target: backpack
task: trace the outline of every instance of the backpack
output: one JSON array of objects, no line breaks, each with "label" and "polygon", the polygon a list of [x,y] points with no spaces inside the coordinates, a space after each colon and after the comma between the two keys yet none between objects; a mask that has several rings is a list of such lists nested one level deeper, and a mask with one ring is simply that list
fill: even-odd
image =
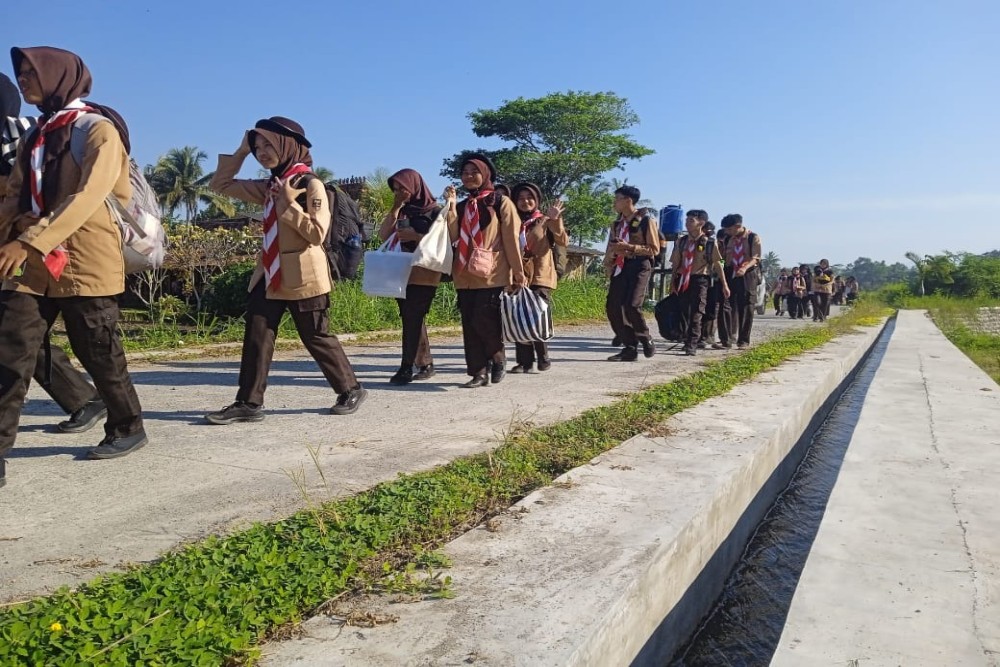
[{"label": "backpack", "polygon": [[678,294],[672,293],[658,302],[654,309],[654,314],[661,337],[669,341],[680,341],[683,337],[683,332],[681,331],[680,304],[680,299]]},{"label": "backpack", "polygon": [[558,279],[562,279],[567,270],[568,262],[568,247],[556,245],[554,241],[554,237],[550,231],[549,233],[551,249],[553,256],[554,263],[556,274]]},{"label": "backpack", "polygon": [[[324,183],[330,205],[331,223],[326,236],[322,243],[329,265],[331,277],[335,279],[356,279],[363,257],[366,239],[363,232],[364,227],[359,206],[347,193],[333,183]],[[307,174],[299,183],[300,187],[306,187],[309,179],[317,177]],[[299,196],[304,199],[299,204],[305,209],[304,195]]]},{"label": "backpack", "polygon": [[[161,268],[165,258],[167,243],[161,217],[161,210],[154,192],[135,160],[130,157],[128,166],[132,195],[124,206],[112,192],[106,199],[106,204],[121,228],[123,243],[123,252],[126,274],[132,274]],[[118,131],[127,152],[130,148],[127,129],[121,117],[111,109],[87,102],[96,112],[81,115],[74,123],[70,143],[70,152],[77,165],[82,165],[87,134],[96,123],[110,121]]]}]

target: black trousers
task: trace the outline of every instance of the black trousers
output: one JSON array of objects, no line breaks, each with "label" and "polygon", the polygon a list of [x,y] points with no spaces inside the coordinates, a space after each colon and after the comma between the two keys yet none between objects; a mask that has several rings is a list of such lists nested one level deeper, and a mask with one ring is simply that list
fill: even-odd
[{"label": "black trousers", "polygon": [[701,342],[707,345],[713,343],[715,339],[717,328],[717,323],[722,302],[724,298],[722,294],[722,287],[720,282],[710,278],[710,284],[708,291],[705,313],[702,319],[702,325]]},{"label": "black trousers", "polygon": [[727,276],[731,293],[730,298],[723,301],[719,322],[720,341],[724,344],[749,344],[753,324],[756,295],[752,285],[747,282],[745,276],[736,277],[732,276]]},{"label": "black trousers", "polygon": [[77,297],[53,298],[8,291],[0,294],[0,458],[14,446],[22,406],[29,382],[37,367],[38,351],[42,347],[45,335],[58,315],[62,314],[72,349],[94,381],[97,391],[108,409],[105,431],[107,437],[122,437],[135,434],[143,429],[140,403],[129,374],[124,352],[117,328],[120,313],[117,301],[112,297]]},{"label": "black trousers", "polygon": [[402,323],[402,356],[401,365],[408,368],[415,365],[419,367],[431,365],[433,361],[425,324],[425,319],[430,309],[438,286],[411,285],[407,285],[406,299],[396,299]]},{"label": "black trousers", "polygon": [[804,317],[804,307],[803,303],[806,297],[800,297],[790,294],[787,296],[788,312],[790,319],[800,319]]},{"label": "black trousers", "polygon": [[467,374],[473,377],[484,375],[489,369],[489,364],[504,366],[506,358],[502,334],[502,323],[500,313],[500,297],[503,287],[478,289],[457,289],[457,298],[461,319]]},{"label": "black trousers", "polygon": [[686,347],[694,348],[702,339],[702,326],[707,304],[710,278],[706,276],[692,275],[687,290],[677,293],[680,300],[680,322],[683,341]]},{"label": "black trousers", "polygon": [[250,294],[247,308],[237,400],[262,405],[267,385],[267,377],[273,356],[277,329],[286,310],[289,311],[301,341],[318,365],[325,378],[337,394],[342,394],[358,386],[357,378],[337,337],[329,332],[329,294],[300,300],[278,300],[266,298],[265,282],[262,278]]},{"label": "black trousers", "polygon": [[816,321],[825,321],[829,312],[831,294],[825,293],[817,293],[819,292],[813,294],[813,319]]},{"label": "black trousers", "polygon": [[620,275],[611,277],[606,302],[606,314],[615,336],[627,347],[637,347],[640,341],[651,341],[650,333],[642,310],[652,269],[651,261],[647,258],[626,259]]},{"label": "black trousers", "polygon": [[[529,343],[515,343],[515,355],[517,364],[526,367],[532,366],[535,362],[536,358],[540,362],[548,361],[549,357],[548,352],[547,343],[543,341]],[[546,303],[551,307],[552,303],[550,288],[538,286],[531,286],[531,290],[535,293]]]},{"label": "black trousers", "polygon": [[82,408],[89,402],[99,398],[97,391],[87,380],[85,376],[73,366],[65,351],[60,346],[50,345],[50,351],[47,356],[44,346],[38,352],[33,378],[66,413],[70,414]]}]

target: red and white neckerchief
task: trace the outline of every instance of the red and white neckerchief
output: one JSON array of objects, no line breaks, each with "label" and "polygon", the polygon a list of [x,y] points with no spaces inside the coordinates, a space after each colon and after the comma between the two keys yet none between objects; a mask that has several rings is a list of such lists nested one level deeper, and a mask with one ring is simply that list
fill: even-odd
[{"label": "red and white neckerchief", "polygon": [[739,237],[734,237],[732,240],[730,248],[731,248],[730,261],[732,266],[737,270],[745,262],[745,245],[746,235],[742,235]]},{"label": "red and white neckerchief", "polygon": [[275,204],[275,198],[282,185],[288,179],[297,175],[311,172],[310,167],[303,163],[296,163],[287,169],[280,178],[272,176],[270,180],[263,211],[263,234],[262,255],[266,290],[273,284],[280,287],[281,282],[280,251],[278,239],[278,233],[277,214]]},{"label": "red and white neckerchief", "polygon": [[[616,225],[616,230],[615,234],[619,241],[627,244],[630,240],[630,219],[620,218]],[[625,256],[621,254],[615,256],[615,267],[612,276],[618,276],[624,268]]]},{"label": "red and white neckerchief", "polygon": [[528,218],[522,221],[522,223],[519,235],[519,241],[522,254],[530,251],[527,241],[527,235],[530,230],[540,219],[544,217],[540,211],[535,210]]},{"label": "red and white neckerchief", "polygon": [[471,256],[472,248],[482,246],[484,238],[480,222],[480,215],[478,202],[494,192],[490,190],[486,190],[466,199],[464,213],[460,225],[460,232],[458,242],[458,255],[459,269],[464,271]]},{"label": "red and white neckerchief", "polygon": [[[43,191],[43,172],[46,137],[50,132],[74,123],[78,117],[94,110],[84,104],[79,98],[71,102],[64,108],[39,122],[30,153],[30,185],[32,212],[40,217],[45,209]],[[68,253],[64,245],[60,244],[44,257],[45,266],[54,279],[58,280],[68,262]]]},{"label": "red and white neckerchief", "polygon": [[692,273],[696,247],[700,241],[701,237],[696,241],[692,241],[689,236],[684,247],[679,288],[678,289],[679,293],[683,293],[688,289],[690,282],[690,278]]}]

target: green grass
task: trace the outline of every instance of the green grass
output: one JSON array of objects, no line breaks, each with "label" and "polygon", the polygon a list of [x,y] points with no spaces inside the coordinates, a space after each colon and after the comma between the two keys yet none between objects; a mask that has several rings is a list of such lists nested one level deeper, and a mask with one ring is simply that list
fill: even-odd
[{"label": "green grass", "polygon": [[254,661],[258,643],[342,592],[369,587],[416,561],[425,560],[426,553],[569,470],[659,424],[672,415],[721,394],[792,357],[823,344],[859,323],[874,324],[886,311],[876,304],[861,304],[826,326],[795,330],[735,356],[708,364],[702,371],[625,397],[610,405],[588,410],[573,419],[544,427],[513,430],[492,452],[458,459],[432,471],[400,477],[349,498],[311,506],[284,521],[259,525],[227,537],[208,539],[129,572],[102,576],[74,591],[63,589],[51,596],[0,610],[0,665],[211,665]]},{"label": "green grass", "polygon": [[997,382],[1000,383],[1000,336],[975,330],[970,324],[975,322],[976,312],[980,307],[1000,307],[1000,300],[976,299],[952,299],[945,297],[925,297],[920,300],[914,300],[912,307],[928,309],[934,321],[948,339]]},{"label": "green grass", "polygon": [[998,383],[1000,383],[1000,335],[980,332],[969,326],[975,321],[978,309],[985,307],[1000,307],[1000,299],[982,298],[959,298],[941,295],[934,295],[921,297],[913,296],[905,286],[890,286],[890,288],[874,293],[870,300],[884,302],[894,307],[905,309],[919,309],[929,311],[933,320],[949,340]]}]

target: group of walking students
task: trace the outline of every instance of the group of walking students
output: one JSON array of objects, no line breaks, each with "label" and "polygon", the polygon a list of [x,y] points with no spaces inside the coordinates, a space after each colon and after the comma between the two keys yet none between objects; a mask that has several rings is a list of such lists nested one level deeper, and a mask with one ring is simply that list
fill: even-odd
[{"label": "group of walking students", "polygon": [[[141,411],[118,331],[118,297],[124,292],[126,272],[122,231],[114,213],[115,204],[128,202],[131,194],[128,126],[114,110],[88,101],[92,76],[79,56],[59,48],[13,48],[10,52],[18,86],[0,74],[0,99],[4,116],[0,187],[0,487],[6,480],[6,454],[13,446],[29,381],[36,380],[70,417],[56,427],[62,432],[80,433],[105,420],[105,437],[86,454],[91,460],[126,456],[147,443]],[[241,363],[235,402],[205,417],[212,424],[262,421],[264,397],[279,321],[288,310],[304,345],[336,393],[332,415],[354,414],[367,396],[336,336],[329,332],[331,273],[323,243],[331,224],[331,203],[326,186],[312,171],[311,144],[301,126],[287,117],[264,118],[244,134],[234,154],[220,156],[210,186],[223,195],[264,207],[262,248],[249,285]],[[377,232],[388,245],[409,253],[442,215],[455,250],[452,271],[461,317],[468,389],[503,381],[507,371],[500,306],[504,290],[528,288],[549,304],[558,279],[551,248],[568,244],[559,200],[541,211],[544,194],[532,183],[516,183],[505,195],[492,162],[483,155],[471,155],[461,164],[462,201],[453,185],[445,189],[442,206],[418,172],[405,168],[388,178],[395,202]],[[734,214],[722,221],[729,242],[705,244],[703,230],[708,215],[694,210],[687,215],[687,240],[673,249],[674,288],[684,301],[689,354],[698,347],[710,276],[716,274],[727,312],[733,308],[734,330],[720,330],[723,346],[748,344],[753,314],[753,275],[759,274],[760,242]],[[639,347],[648,358],[656,351],[642,312],[650,273],[662,247],[657,221],[638,205],[640,190],[624,185],[614,195],[615,220],[604,260],[610,282],[606,312],[620,350],[610,361],[637,361]],[[402,322],[402,360],[390,382],[398,386],[434,377],[435,368],[424,322],[443,274],[415,267],[398,307]],[[518,343],[512,374],[546,370],[552,365],[545,342]],[[62,315],[70,345],[94,385],[47,338],[57,316]],[[248,155],[270,172],[270,178],[240,179],[236,177]],[[21,117],[18,89],[26,102],[39,108],[39,118]]]},{"label": "group of walking students", "polygon": [[782,269],[772,288],[773,304],[775,315],[787,314],[792,319],[802,319],[811,315],[813,322],[824,322],[829,315],[831,305],[851,305],[856,301],[860,293],[860,284],[853,275],[845,279],[841,276],[835,275],[827,259],[823,259],[811,270],[807,263],[791,269]]}]

